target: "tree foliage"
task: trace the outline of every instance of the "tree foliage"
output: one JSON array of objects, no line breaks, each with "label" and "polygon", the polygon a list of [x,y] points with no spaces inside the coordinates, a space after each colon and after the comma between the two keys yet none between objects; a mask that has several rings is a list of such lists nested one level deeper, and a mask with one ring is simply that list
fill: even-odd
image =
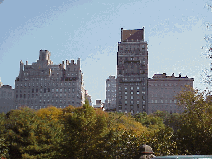
[{"label": "tree foliage", "polygon": [[179,149],[181,154],[212,154],[211,148],[212,136],[211,138],[212,132],[212,125],[211,127],[212,121],[212,110],[211,101],[206,97],[210,97],[209,93],[205,91],[201,92],[197,90],[193,90],[192,88],[187,88],[179,94],[177,98],[178,100],[179,105],[185,109],[184,113],[181,114],[179,118],[179,128],[177,132],[177,136],[178,146]]},{"label": "tree foliage", "polygon": [[212,99],[209,93],[196,91],[190,88],[185,88],[177,97],[179,106],[183,107],[186,110],[181,114],[169,114],[165,112],[159,111],[149,115],[142,113],[134,115],[119,113],[108,113],[90,106],[87,101],[82,107],[69,106],[63,109],[60,109],[52,106],[35,111],[26,107],[10,111],[7,115],[0,114],[0,156],[3,158],[46,158],[74,158],[91,159],[126,158],[139,158],[140,154],[139,147],[144,144],[150,145],[153,149],[155,155],[192,154],[211,154],[212,130]]}]

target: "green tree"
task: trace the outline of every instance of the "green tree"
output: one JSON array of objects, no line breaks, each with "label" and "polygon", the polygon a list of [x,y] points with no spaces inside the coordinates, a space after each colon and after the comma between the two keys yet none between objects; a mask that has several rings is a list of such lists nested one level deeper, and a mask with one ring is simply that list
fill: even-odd
[{"label": "green tree", "polygon": [[102,138],[106,134],[107,130],[107,124],[106,122],[107,118],[107,114],[102,112],[98,109],[96,110],[88,104],[86,103],[81,107],[77,107],[75,108],[71,106],[67,107],[63,110],[63,115],[62,117],[65,129],[64,128],[64,133],[65,135],[63,148],[65,149],[63,153],[64,157],[62,158],[95,158],[99,156],[99,152],[103,149],[98,147],[100,143],[103,143]]},{"label": "green tree", "polygon": [[212,146],[211,148],[212,139],[211,134],[212,136],[212,116],[211,112],[212,108],[211,103],[207,102],[206,98],[209,94],[205,91],[201,92],[188,87],[182,91],[177,97],[178,101],[178,104],[186,110],[180,116],[179,127],[176,138],[178,149],[179,149],[181,153],[179,154],[212,154]]},{"label": "green tree", "polygon": [[59,146],[60,146],[60,142],[63,136],[62,133],[63,126],[58,122],[53,120],[49,120],[49,117],[41,117],[37,116],[35,111],[26,107],[19,110],[15,110],[11,111],[7,114],[6,127],[6,140],[9,145],[9,158],[20,158],[18,159],[25,158],[59,158],[61,150]]},{"label": "green tree", "polygon": [[8,147],[5,140],[5,114],[1,113],[0,116],[0,158],[8,158]]}]

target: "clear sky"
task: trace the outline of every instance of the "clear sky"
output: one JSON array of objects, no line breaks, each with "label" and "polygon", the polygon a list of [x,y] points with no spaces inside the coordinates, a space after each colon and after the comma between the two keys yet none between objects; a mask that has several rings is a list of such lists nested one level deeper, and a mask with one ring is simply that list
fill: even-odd
[{"label": "clear sky", "polygon": [[208,69],[210,62],[203,54],[205,52],[204,47],[207,43],[204,39],[205,36],[211,34],[211,30],[207,29],[206,25],[212,21],[211,17],[212,15],[211,11],[206,5],[212,3],[211,1],[203,0],[116,0],[31,0],[0,0],[0,75],[2,83],[10,85],[14,88],[15,79],[19,73],[19,64],[21,59],[25,65],[27,59],[29,64],[38,60],[40,48],[51,51],[51,60],[56,64],[62,63],[63,60],[67,60],[81,58],[81,68],[84,75],[84,79],[85,87],[92,97],[93,103],[97,99],[105,100],[105,80],[111,75],[116,75],[117,49],[117,45],[121,37],[121,28],[128,29],[137,29],[145,27],[145,39],[148,43],[149,60],[148,58],[149,79],[156,73],[166,73],[170,76],[173,72],[177,77],[180,72],[182,76],[187,76],[194,79],[194,88],[204,89],[206,86],[202,83],[202,79],[201,75],[204,69]]}]

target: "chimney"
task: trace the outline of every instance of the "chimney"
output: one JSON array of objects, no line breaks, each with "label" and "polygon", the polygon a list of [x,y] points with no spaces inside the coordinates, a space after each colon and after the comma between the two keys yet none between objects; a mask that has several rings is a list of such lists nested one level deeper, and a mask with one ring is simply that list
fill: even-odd
[{"label": "chimney", "polygon": [[66,65],[69,65],[69,61],[67,59],[66,61]]},{"label": "chimney", "polygon": [[77,61],[77,65],[80,69],[80,58],[79,57]]},{"label": "chimney", "polygon": [[26,61],[26,65],[28,65],[28,61]]},{"label": "chimney", "polygon": [[123,41],[122,38],[123,38],[122,34],[123,32],[123,28],[121,28],[121,43]]}]

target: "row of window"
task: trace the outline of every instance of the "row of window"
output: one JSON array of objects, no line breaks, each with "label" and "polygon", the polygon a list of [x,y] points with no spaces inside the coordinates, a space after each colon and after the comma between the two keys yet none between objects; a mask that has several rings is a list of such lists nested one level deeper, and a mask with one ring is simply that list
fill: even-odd
[{"label": "row of window", "polygon": [[148,94],[152,96],[150,97],[158,97],[171,98],[173,97],[173,93],[168,92],[165,94],[162,93],[158,94]]},{"label": "row of window", "polygon": [[[60,92],[61,93],[66,92],[64,93],[68,92],[71,93],[69,92],[75,93],[75,90],[77,89],[73,88],[62,88],[58,89],[58,88],[50,90],[50,88],[39,88],[41,89],[36,88],[32,88],[31,92],[30,91],[29,89],[28,92],[28,93],[39,93],[37,92],[41,93],[45,93],[50,92],[55,93],[53,92],[57,93]],[[19,90],[20,93],[24,92],[25,94],[26,92],[26,90]],[[16,90],[16,93],[18,93],[18,90]]]},{"label": "row of window", "polygon": [[23,100],[16,101],[16,104],[22,104],[20,103],[25,104],[27,105],[40,103],[41,105],[41,103],[44,104],[59,104],[57,103],[66,104],[73,104],[71,105],[76,104],[80,104],[79,100],[78,102],[75,102],[73,99],[72,101],[68,100],[69,101],[63,100],[59,100],[55,99],[57,100],[40,100],[38,101],[34,100],[36,101],[30,100],[32,101],[28,100],[30,101],[21,101]]},{"label": "row of window", "polygon": [[135,50],[136,49],[140,50],[140,48],[145,49],[145,45],[143,43],[140,47],[140,44],[134,45],[136,44],[131,44],[133,45],[119,45],[120,49],[131,49],[129,50],[134,49]]},{"label": "row of window", "polygon": [[21,87],[25,87],[30,86],[28,87],[33,86],[34,88],[35,84],[37,86],[48,86],[46,85],[51,86],[72,86],[70,85],[74,86],[79,84],[76,82],[63,82],[57,83],[59,82],[55,83],[54,82],[52,83],[36,83],[32,82],[34,83],[25,83],[21,84],[23,83],[19,84],[17,82],[16,87],[20,86]]},{"label": "row of window", "polygon": [[4,91],[1,92],[0,90],[0,98],[8,97],[12,97],[13,93],[12,95],[12,92],[8,92]]},{"label": "row of window", "polygon": [[180,83],[181,84],[175,83],[159,83],[161,84],[155,83],[149,83],[149,86],[180,86],[191,85],[191,83],[182,83],[184,84]]},{"label": "row of window", "polygon": [[[34,110],[45,108],[49,106],[30,106],[31,109],[36,109]],[[56,104],[55,107],[60,108],[64,108],[68,106],[61,105],[57,106]],[[18,106],[16,106],[16,109],[18,109]]]},{"label": "row of window", "polygon": [[[48,95],[50,94],[47,95],[43,94],[45,95],[39,94],[41,95],[37,94],[31,94],[33,95],[27,94],[29,95],[25,94],[19,94],[21,95],[16,94],[16,99],[21,98],[25,99],[34,98],[39,98],[37,97],[43,98],[47,98],[45,97],[52,98],[57,98],[61,97],[59,98],[65,97],[63,98],[70,97],[71,97],[71,94],[56,94]],[[72,94],[72,98],[74,98],[75,96],[75,94]],[[78,98],[80,98],[80,97],[77,93],[76,97]]]},{"label": "row of window", "polygon": [[[134,78],[130,77],[132,78],[128,77],[130,78],[122,78],[122,81],[144,81],[146,79],[144,78],[140,78],[132,77]],[[121,71],[122,72],[120,69],[119,72]],[[143,72],[143,71],[142,70],[142,72]],[[121,74],[121,73],[120,72],[120,74]]]},{"label": "row of window", "polygon": [[[129,105],[134,105],[134,101],[133,100],[129,101],[125,100],[124,103],[126,105],[131,104]],[[144,105],[145,105],[145,101],[144,99],[141,103]],[[141,104],[140,103],[140,101],[137,101],[137,105]],[[121,101],[120,102],[121,104]]]},{"label": "row of window", "polygon": [[166,100],[152,100],[149,102],[154,103],[177,103],[177,100],[168,100],[170,101]]},{"label": "row of window", "polygon": [[[122,95],[122,93],[123,92],[119,91],[119,95]],[[144,94],[147,92],[143,91],[140,93]],[[126,96],[128,93],[127,91],[124,92]],[[135,92],[137,93],[138,96],[140,92],[139,91]],[[132,91],[129,93],[134,94],[134,92]]]}]

